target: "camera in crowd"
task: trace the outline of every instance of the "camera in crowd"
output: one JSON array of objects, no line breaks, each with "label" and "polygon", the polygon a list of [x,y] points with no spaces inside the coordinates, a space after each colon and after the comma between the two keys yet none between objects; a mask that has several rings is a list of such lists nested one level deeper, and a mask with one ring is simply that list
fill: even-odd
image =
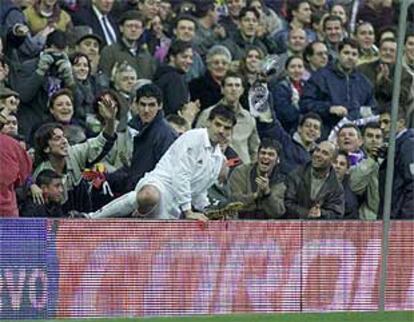
[{"label": "camera in crowd", "polygon": [[65,59],[65,54],[60,52],[50,52],[49,54],[53,59],[54,61],[49,70],[50,77],[51,76],[58,76],[58,69],[57,62],[63,59]]}]

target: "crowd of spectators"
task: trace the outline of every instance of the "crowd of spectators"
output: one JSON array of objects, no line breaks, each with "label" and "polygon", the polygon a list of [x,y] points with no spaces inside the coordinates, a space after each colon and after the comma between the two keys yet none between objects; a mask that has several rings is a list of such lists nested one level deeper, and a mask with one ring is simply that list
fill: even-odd
[{"label": "crowd of spectators", "polygon": [[[384,198],[387,151],[391,122],[392,87],[397,50],[398,0],[38,0],[0,0],[0,217],[69,217],[74,214],[94,212],[111,201],[132,191],[144,176],[153,170],[165,154],[173,164],[174,153],[187,153],[179,148],[169,149],[176,139],[191,129],[212,127],[210,112],[224,107],[233,113],[237,122],[231,130],[231,139],[219,144],[230,173],[208,189],[209,209],[219,209],[232,202],[243,202],[238,219],[348,219],[375,220],[381,218]],[[391,219],[414,219],[414,5],[410,5],[404,49],[392,194]],[[188,145],[195,144],[188,135],[185,139]]]}]

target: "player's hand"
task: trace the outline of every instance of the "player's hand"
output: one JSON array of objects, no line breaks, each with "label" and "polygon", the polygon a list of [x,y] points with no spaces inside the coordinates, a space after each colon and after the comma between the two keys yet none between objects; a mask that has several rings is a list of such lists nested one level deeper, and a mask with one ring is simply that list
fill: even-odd
[{"label": "player's hand", "polygon": [[203,213],[199,212],[188,211],[185,216],[187,220],[197,220],[203,222],[207,222],[209,219]]}]

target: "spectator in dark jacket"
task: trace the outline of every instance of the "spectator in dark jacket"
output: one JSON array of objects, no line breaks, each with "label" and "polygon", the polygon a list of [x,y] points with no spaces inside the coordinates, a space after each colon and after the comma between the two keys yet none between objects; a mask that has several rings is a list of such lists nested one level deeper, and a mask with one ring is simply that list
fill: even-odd
[{"label": "spectator in dark jacket", "polygon": [[342,42],[339,46],[339,55],[337,63],[329,65],[317,71],[306,83],[300,105],[304,111],[312,111],[321,115],[324,123],[323,137],[326,137],[339,120],[346,116],[351,120],[357,119],[361,117],[360,110],[360,106],[366,106],[375,107],[375,103],[373,93],[373,86],[363,74],[355,70],[356,65],[358,58],[358,46],[355,41],[347,39]]},{"label": "spectator in dark jacket", "polygon": [[358,70],[364,74],[371,82],[375,87],[378,83],[379,87],[383,78],[392,78],[393,74],[393,68],[396,60],[397,46],[397,41],[393,38],[384,38],[381,42],[379,46],[379,57],[377,60],[362,64],[358,66]]},{"label": "spectator in dark jacket", "polygon": [[163,108],[166,116],[167,115],[175,113],[185,104],[189,102],[190,96],[188,85],[185,79],[185,74],[190,68],[192,64],[192,60],[193,52],[191,43],[179,40],[175,40],[171,45],[167,57],[169,64],[160,66],[157,70],[154,76],[154,83],[162,90],[163,96]]},{"label": "spectator in dark jacket", "polygon": [[159,88],[153,84],[147,84],[139,88],[136,93],[136,97],[133,108],[137,114],[128,124],[136,134],[133,139],[133,153],[130,167],[128,170],[128,176],[127,180],[126,191],[133,190],[138,181],[143,177],[145,173],[151,171],[169,147],[177,137],[176,133],[164,118],[162,107],[162,94]]},{"label": "spectator in dark jacket", "polygon": [[233,37],[238,31],[238,21],[241,9],[245,7],[246,5],[246,0],[227,0],[226,3],[228,14],[228,15],[220,17],[219,23],[225,29],[227,38],[228,37]]},{"label": "spectator in dark jacket", "polygon": [[325,141],[319,144],[312,155],[312,161],[306,165],[298,168],[289,175],[286,182],[285,204],[287,217],[294,219],[339,219],[343,218],[344,212],[344,193],[341,184],[339,183],[332,165],[337,156],[337,152],[335,147],[331,142]]},{"label": "spectator in dark jacket", "polygon": [[91,62],[87,54],[78,52],[71,55],[70,60],[72,65],[72,69],[75,80],[75,84],[73,92],[74,99],[75,113],[76,118],[80,120],[85,124],[87,119],[88,115],[92,113],[93,109],[93,104],[95,97],[98,93],[100,89],[96,81],[96,78],[91,75],[92,69]]},{"label": "spectator in dark jacket", "polygon": [[356,21],[361,21],[370,22],[373,26],[375,30],[379,30],[383,27],[393,25],[394,14],[395,12],[393,1],[389,0],[367,0],[363,1],[358,11]]},{"label": "spectator in dark jacket", "polygon": [[[405,117],[406,119],[407,108],[412,102],[412,98],[409,98],[408,90],[403,90],[400,99],[400,104],[397,127],[397,135],[395,151],[394,169],[394,176],[392,186],[392,192],[391,219],[414,219],[414,133],[414,129],[407,127]],[[390,102],[387,104],[382,105],[380,109],[380,125],[386,135],[389,133],[391,121]],[[386,158],[380,167],[379,174],[380,200],[380,215],[382,215],[384,198],[386,170],[388,161]]]},{"label": "spectator in dark jacket", "polygon": [[345,206],[344,219],[359,219],[358,211],[359,203],[356,194],[352,191],[351,186],[349,173],[350,163],[348,157],[348,153],[342,150],[340,150],[336,159],[333,165],[338,180],[342,185],[344,192],[345,202]]},{"label": "spectator in dark jacket", "polygon": [[201,111],[219,102],[223,96],[221,92],[221,83],[229,69],[232,59],[229,50],[223,46],[218,45],[211,47],[207,54],[207,70],[203,76],[190,82],[189,86],[192,100],[199,100]]},{"label": "spectator in dark jacket", "polygon": [[[193,42],[197,28],[197,22],[192,16],[188,15],[182,15],[177,18],[174,24],[173,31],[175,38],[181,40],[186,41]],[[205,72],[206,68],[203,60],[200,54],[193,48],[193,62],[189,70],[186,74],[186,79],[188,82],[194,79],[201,77]]]},{"label": "spectator in dark jacket", "polygon": [[86,6],[77,11],[72,14],[72,21],[74,25],[87,25],[91,27],[94,34],[98,36],[105,41],[105,45],[110,45],[116,42],[118,35],[118,28],[114,17],[111,13],[114,1],[93,0],[91,5]]},{"label": "spectator in dark jacket", "polygon": [[323,39],[327,45],[329,58],[330,62],[337,60],[339,50],[338,49],[341,42],[345,38],[346,32],[345,28],[344,28],[342,19],[339,16],[329,15],[323,19],[322,28],[323,26]]},{"label": "spectator in dark jacket", "polygon": [[29,197],[21,204],[21,217],[55,217],[53,218],[66,217],[61,204],[64,199],[63,177],[54,171],[49,169],[40,172],[36,180],[36,184],[42,190],[43,200],[44,201],[41,205],[36,203]]},{"label": "spectator in dark jacket", "polygon": [[26,18],[22,10],[18,5],[18,1],[10,0],[2,0],[0,3],[0,36],[5,38],[5,46],[7,47],[6,54],[9,59],[27,59],[36,57],[44,47],[47,36],[54,30],[51,26],[48,26],[33,36],[30,33]]},{"label": "spectator in dark jacket", "polygon": [[310,154],[316,146],[316,142],[320,139],[322,125],[322,121],[319,115],[314,113],[306,113],[300,120],[296,132],[292,135],[286,132],[277,118],[273,119],[273,125],[269,131],[268,130],[264,137],[270,137],[277,140],[282,146],[285,170],[288,173],[300,166],[304,165],[309,162],[311,158]]},{"label": "spectator in dark jacket", "polygon": [[275,112],[277,117],[280,121],[287,132],[292,133],[297,129],[300,114],[299,103],[300,97],[303,91],[303,87],[305,83],[303,80],[304,73],[305,71],[303,59],[299,56],[290,56],[285,63],[286,76],[277,83],[272,91]]},{"label": "spectator in dark jacket", "polygon": [[306,37],[308,42],[316,40],[316,35],[315,31],[310,28],[312,20],[312,13],[309,1],[305,0],[291,0],[288,2],[286,1],[288,21],[289,23],[286,27],[279,31],[274,35],[274,39],[277,45],[277,54],[283,53],[287,50],[287,46],[288,36],[290,31],[296,29],[304,29],[306,33]]},{"label": "spectator in dark jacket", "polygon": [[222,44],[229,49],[234,60],[238,60],[242,59],[244,55],[246,50],[251,46],[256,46],[260,48],[263,52],[268,53],[273,53],[276,46],[272,40],[268,39],[259,39],[257,33],[260,16],[259,12],[253,8],[243,8],[240,13],[239,21],[240,25],[239,30],[232,38],[227,38]]}]

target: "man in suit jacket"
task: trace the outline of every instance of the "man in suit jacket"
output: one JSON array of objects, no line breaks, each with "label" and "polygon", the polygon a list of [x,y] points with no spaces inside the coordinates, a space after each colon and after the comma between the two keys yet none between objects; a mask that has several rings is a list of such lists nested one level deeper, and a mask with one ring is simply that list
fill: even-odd
[{"label": "man in suit jacket", "polygon": [[111,13],[112,8],[115,0],[92,0],[92,5],[81,8],[80,10],[72,14],[72,20],[74,25],[87,25],[91,27],[94,33],[104,40],[104,45],[110,45],[116,42],[119,36],[119,32],[117,24],[115,19]]}]

